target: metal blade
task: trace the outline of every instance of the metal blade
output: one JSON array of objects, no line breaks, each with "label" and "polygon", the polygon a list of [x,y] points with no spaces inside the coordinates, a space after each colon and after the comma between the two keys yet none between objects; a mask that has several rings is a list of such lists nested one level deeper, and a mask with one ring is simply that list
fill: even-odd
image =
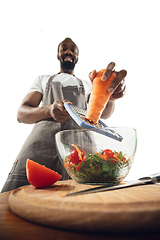
[{"label": "metal blade", "polygon": [[142,179],[144,180],[143,181],[141,180],[131,181],[124,183],[123,182],[118,185],[113,186],[109,187],[108,185],[106,186],[107,185],[103,186],[105,185],[99,187],[91,188],[84,190],[76,192],[71,193],[64,196],[64,197],[73,196],[81,195],[86,194],[101,192],[106,191],[114,190],[124,188],[135,186],[141,185],[154,183],[152,179],[153,178],[147,177]]}]

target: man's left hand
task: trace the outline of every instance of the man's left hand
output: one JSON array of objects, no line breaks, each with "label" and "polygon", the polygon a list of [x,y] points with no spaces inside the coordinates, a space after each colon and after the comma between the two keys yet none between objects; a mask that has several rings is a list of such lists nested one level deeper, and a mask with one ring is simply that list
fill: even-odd
[{"label": "man's left hand", "polygon": [[[109,87],[108,92],[111,93],[111,97],[110,97],[109,101],[113,101],[115,100],[123,97],[125,93],[126,89],[125,78],[127,74],[127,72],[126,70],[122,70],[118,72],[117,72],[114,70],[115,64],[116,63],[113,62],[109,63],[103,74],[102,79],[103,81],[107,81],[107,80],[113,72],[115,72],[117,76],[115,78],[112,83],[111,83]],[[91,81],[92,82],[96,76],[97,72],[98,71],[94,70],[90,73],[89,72],[89,77]]]}]

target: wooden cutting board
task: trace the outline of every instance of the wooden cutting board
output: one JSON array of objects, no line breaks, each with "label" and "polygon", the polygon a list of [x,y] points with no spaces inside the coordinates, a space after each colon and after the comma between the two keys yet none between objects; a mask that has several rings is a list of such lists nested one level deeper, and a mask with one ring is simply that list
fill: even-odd
[{"label": "wooden cutting board", "polygon": [[9,205],[12,211],[21,217],[32,222],[44,225],[51,227],[65,229],[75,231],[102,232],[145,232],[158,231],[160,227],[160,185],[156,184],[132,187],[116,190],[77,196],[63,197],[63,195],[68,193],[86,189],[90,187],[96,187],[89,185],[79,184],[72,180],[67,181],[60,181],[53,185],[52,187],[44,189],[36,189],[30,185],[22,187],[12,191],[9,197]]}]

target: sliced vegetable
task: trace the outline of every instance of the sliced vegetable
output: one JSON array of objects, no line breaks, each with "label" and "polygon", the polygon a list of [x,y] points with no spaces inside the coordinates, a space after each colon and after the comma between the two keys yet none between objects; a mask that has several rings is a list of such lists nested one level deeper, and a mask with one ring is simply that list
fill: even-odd
[{"label": "sliced vegetable", "polygon": [[27,159],[26,167],[27,177],[30,184],[37,188],[43,188],[51,186],[53,184],[59,180],[62,176],[56,172],[31,160],[29,159]]},{"label": "sliced vegetable", "polygon": [[103,160],[107,160],[109,158],[105,155],[103,155],[97,152],[95,153],[98,154]]},{"label": "sliced vegetable", "polygon": [[[73,150],[69,156],[66,156],[66,158],[64,162],[64,166],[69,175],[78,182],[96,182],[107,182],[120,181],[122,172],[125,173],[130,165],[130,158],[126,159],[126,158],[122,152],[121,150],[118,154],[118,152],[110,150],[111,149],[106,149],[103,151],[97,152],[93,154],[87,153],[86,155],[83,150],[79,149],[76,145],[73,146],[77,149]],[[84,159],[80,161],[78,154],[77,152],[75,158],[71,159],[74,157],[75,151],[75,150],[79,152],[84,154],[82,158]],[[78,159],[76,162],[75,159]]]},{"label": "sliced vegetable", "polygon": [[107,149],[103,151],[103,155],[106,155],[108,159],[109,158],[113,158],[114,152],[112,150],[108,149]]},{"label": "sliced vegetable", "polygon": [[85,152],[77,147],[76,145],[72,144],[72,147],[73,145],[76,149],[73,150],[70,155],[70,159],[72,162],[73,163],[78,163],[83,160],[83,159]]},{"label": "sliced vegetable", "polygon": [[86,115],[84,119],[85,120],[87,121],[88,120],[92,123],[97,123],[109,99],[111,95],[112,94],[108,93],[108,89],[111,83],[114,79],[116,77],[116,73],[113,72],[107,81],[102,81],[101,78],[105,70],[106,69],[103,69],[99,71],[93,81],[92,85],[92,89],[89,101],[87,110]]},{"label": "sliced vegetable", "polygon": [[[114,159],[114,152],[111,150],[109,149],[107,149],[103,151],[103,155],[107,156],[108,159]],[[111,160],[111,162],[117,162],[115,160]]]}]

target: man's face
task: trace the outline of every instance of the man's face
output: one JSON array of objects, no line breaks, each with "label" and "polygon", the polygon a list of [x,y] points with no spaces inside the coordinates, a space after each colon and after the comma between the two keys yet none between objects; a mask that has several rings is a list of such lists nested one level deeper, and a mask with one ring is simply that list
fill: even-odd
[{"label": "man's face", "polygon": [[73,70],[78,60],[78,49],[76,45],[70,40],[64,40],[60,45],[59,47],[59,51],[57,57],[60,62],[61,66],[62,69],[67,73],[71,73]]}]

